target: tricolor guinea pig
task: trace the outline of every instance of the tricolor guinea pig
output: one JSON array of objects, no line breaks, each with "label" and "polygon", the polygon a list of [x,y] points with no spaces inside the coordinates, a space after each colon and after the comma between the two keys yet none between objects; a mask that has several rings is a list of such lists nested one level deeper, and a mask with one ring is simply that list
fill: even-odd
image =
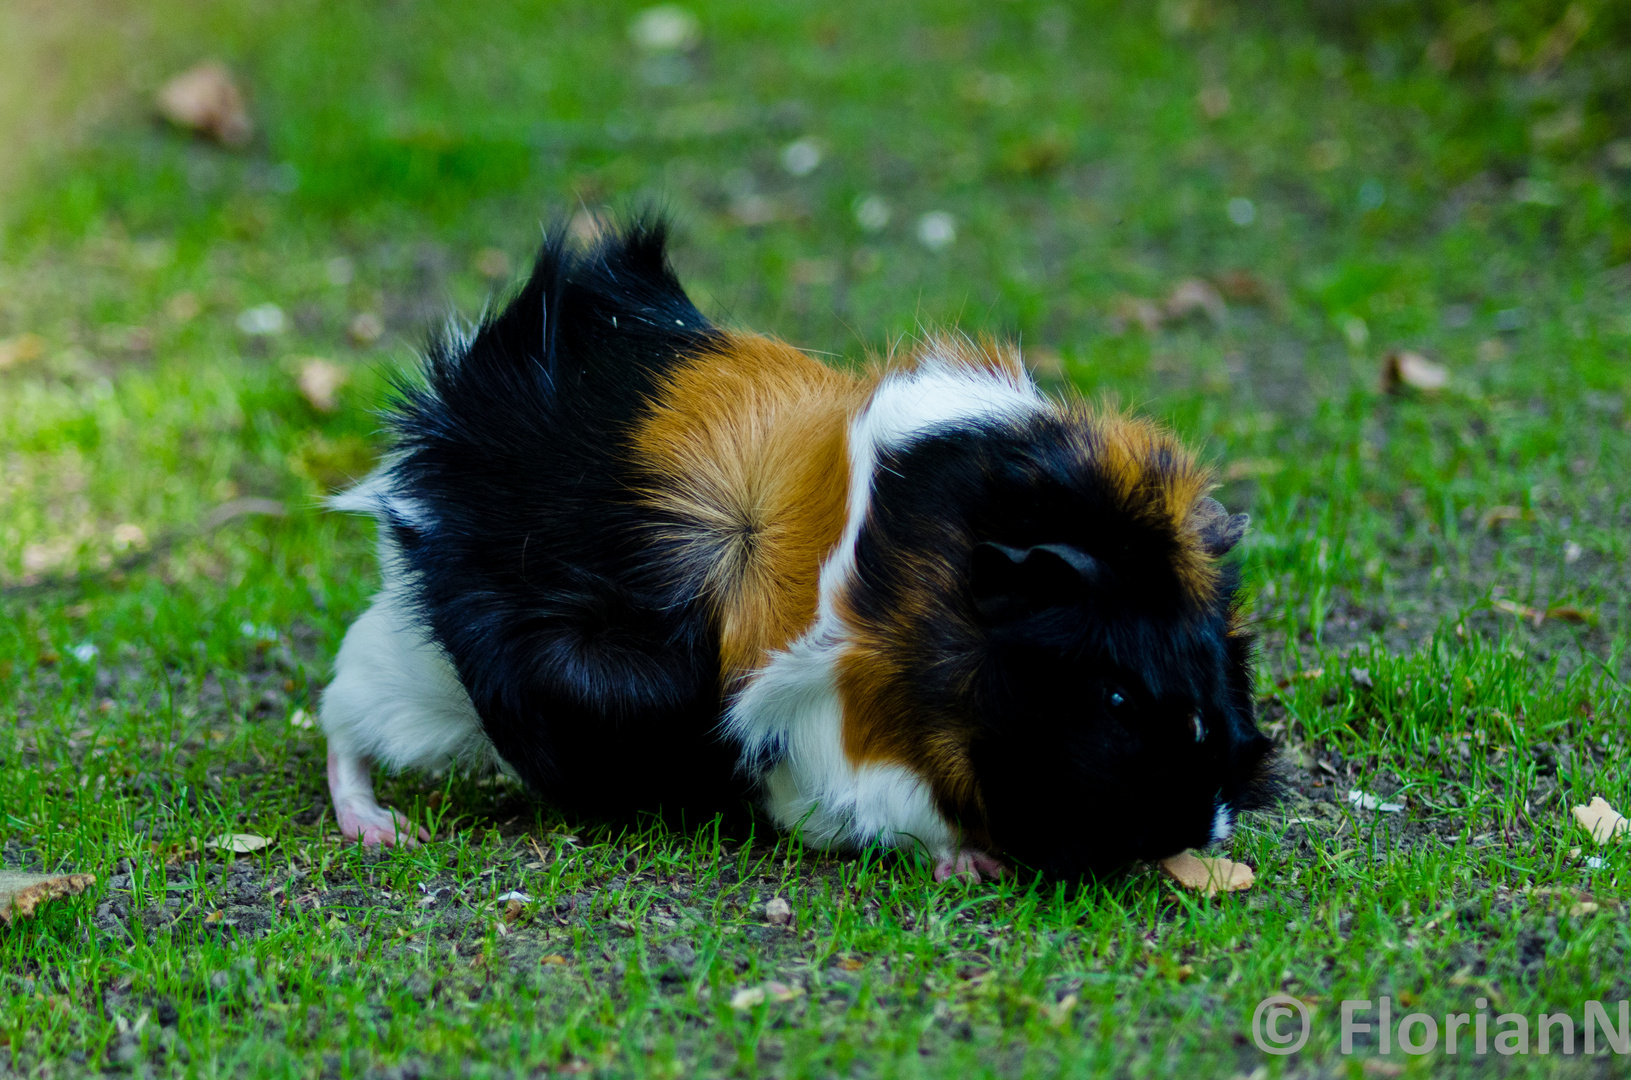
[{"label": "tricolor guinea pig", "polygon": [[345,636],[321,707],[331,791],[341,833],[369,845],[429,838],[373,799],[369,768],[503,767],[559,807],[586,812],[725,806],[751,792],[778,824],[821,846],[897,845],[927,851],[939,877],[997,875],[1008,860],[1069,877],[1218,842],[1266,794],[1269,744],[1253,723],[1252,654],[1228,554],[1247,525],[1207,496],[1211,476],[1173,436],[1149,421],[1039,393],[1012,347],[937,336],[858,375],[836,370],[775,339],[714,326],[687,298],[665,258],[663,226],[646,221],[576,246],[557,230],[547,238],[527,283],[495,318],[432,347],[421,376],[399,385],[384,465],[333,504],[377,519],[383,588]]}]

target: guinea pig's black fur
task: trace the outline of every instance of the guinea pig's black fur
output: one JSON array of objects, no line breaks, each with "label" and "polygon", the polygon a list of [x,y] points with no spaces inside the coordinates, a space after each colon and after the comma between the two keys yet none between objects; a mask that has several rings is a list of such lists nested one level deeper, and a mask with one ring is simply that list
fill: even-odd
[{"label": "guinea pig's black fur", "polygon": [[525,286],[494,319],[434,346],[421,377],[399,387],[387,463],[334,503],[378,519],[384,588],[346,636],[321,713],[330,741],[329,779],[342,832],[366,843],[412,842],[418,834],[373,800],[368,766],[498,765],[569,809],[720,808],[752,790],[777,822],[822,845],[894,844],[927,850],[939,876],[997,874],[1005,857],[1062,877],[1097,872],[1225,839],[1237,813],[1267,798],[1268,742],[1253,725],[1250,639],[1237,603],[1238,575],[1225,558],[1246,526],[1205,495],[1211,477],[1168,432],[1110,409],[1049,400],[1036,389],[1012,348],[945,335],[854,375],[822,365],[779,341],[715,327],[693,307],[667,265],[661,224],[637,223],[578,248],[552,231]]}]

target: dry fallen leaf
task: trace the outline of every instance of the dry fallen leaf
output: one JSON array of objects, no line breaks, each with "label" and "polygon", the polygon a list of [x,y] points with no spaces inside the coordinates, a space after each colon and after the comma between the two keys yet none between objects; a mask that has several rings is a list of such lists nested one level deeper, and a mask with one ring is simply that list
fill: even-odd
[{"label": "dry fallen leaf", "polygon": [[1185,279],[1176,284],[1165,302],[1164,308],[1166,319],[1179,320],[1196,313],[1204,313],[1215,323],[1221,324],[1225,319],[1227,311],[1223,297],[1214,286],[1200,279]]},{"label": "dry fallen leaf", "polygon": [[762,986],[739,988],[733,995],[729,1004],[732,1009],[741,1011],[750,1009],[764,1003],[766,995],[765,990]]},{"label": "dry fallen leaf", "polygon": [[1283,300],[1280,287],[1245,269],[1233,269],[1218,274],[1211,281],[1226,301],[1245,304],[1263,304],[1278,308]]},{"label": "dry fallen leaf", "polygon": [[1135,296],[1121,295],[1112,299],[1110,317],[1113,332],[1120,334],[1126,332],[1130,324],[1136,324],[1147,333],[1155,333],[1160,327],[1164,317],[1161,307],[1152,300]]},{"label": "dry fallen leaf", "polygon": [[568,226],[568,234],[573,241],[586,247],[593,245],[607,229],[608,223],[603,216],[587,209],[580,209],[573,216]]},{"label": "dry fallen leaf", "polygon": [[37,874],[0,870],[0,920],[9,925],[16,919],[32,917],[40,904],[62,897],[82,893],[97,880],[94,874]]},{"label": "dry fallen leaf", "polygon": [[1531,519],[1531,513],[1519,507],[1507,505],[1500,505],[1489,508],[1480,518],[1480,528],[1490,529],[1511,521],[1519,521]]},{"label": "dry fallen leaf", "polygon": [[369,312],[362,312],[355,316],[348,325],[348,335],[355,344],[366,346],[378,341],[385,329],[382,319],[376,314]]},{"label": "dry fallen leaf", "polygon": [[1073,993],[1067,995],[1051,1006],[1043,1005],[1042,1010],[1051,1025],[1057,1028],[1062,1028],[1068,1021],[1070,1016],[1078,1004],[1079,999],[1077,994]]},{"label": "dry fallen leaf", "polygon": [[250,141],[254,129],[242,96],[225,65],[217,61],[206,61],[172,78],[157,92],[156,107],[161,116],[177,126],[208,137],[228,146],[243,146]]},{"label": "dry fallen leaf", "polygon": [[1415,352],[1407,350],[1395,350],[1388,353],[1384,359],[1382,386],[1384,392],[1397,393],[1406,388],[1427,392],[1433,392],[1445,388],[1449,379],[1448,369]]},{"label": "dry fallen leaf", "polygon": [[787,900],[781,897],[776,897],[767,902],[765,909],[765,915],[767,920],[771,925],[784,926],[791,922],[792,916],[790,905]]},{"label": "dry fallen leaf", "polygon": [[1631,823],[1600,796],[1595,796],[1586,806],[1574,806],[1572,813],[1577,822],[1598,842],[1605,842],[1611,838],[1631,831]]},{"label": "dry fallen leaf", "polygon": [[1537,627],[1542,624],[1548,613],[1544,610],[1520,604],[1504,598],[1497,598],[1492,601],[1492,608],[1522,618],[1527,618]]},{"label": "dry fallen leaf", "polygon": [[1198,855],[1190,850],[1161,861],[1159,865],[1161,870],[1183,888],[1213,896],[1220,892],[1242,891],[1250,888],[1255,880],[1255,871],[1248,865],[1221,858]]},{"label": "dry fallen leaf", "polygon": [[733,994],[730,1004],[731,1008],[740,1011],[751,1009],[768,1001],[778,1003],[789,1001],[803,994],[803,988],[771,980],[757,986],[746,987],[739,989]]},{"label": "dry fallen leaf", "polygon": [[1354,788],[1349,792],[1347,797],[1348,801],[1364,811],[1372,812],[1395,813],[1401,812],[1405,808],[1403,802],[1399,803],[1384,801],[1378,796]]},{"label": "dry fallen leaf", "polygon": [[302,360],[296,382],[302,395],[315,410],[325,413],[334,413],[338,407],[337,393],[346,384],[349,376],[345,369],[323,358],[313,357]]},{"label": "dry fallen leaf", "polygon": [[39,359],[45,352],[45,341],[39,334],[26,333],[0,341],[0,370]]},{"label": "dry fallen leaf", "polygon": [[272,839],[253,834],[222,834],[207,842],[205,846],[216,850],[227,851],[239,854],[248,854],[262,849],[273,843]]}]

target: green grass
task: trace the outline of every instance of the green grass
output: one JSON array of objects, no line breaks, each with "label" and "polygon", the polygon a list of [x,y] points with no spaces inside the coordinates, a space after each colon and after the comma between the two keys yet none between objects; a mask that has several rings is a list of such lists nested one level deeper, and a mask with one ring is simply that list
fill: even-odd
[{"label": "green grass", "polygon": [[[1337,1050],[1339,1001],[1392,995],[1398,1013],[1470,1011],[1477,996],[1527,1016],[1631,997],[1631,852],[1587,842],[1568,809],[1598,793],[1628,811],[1631,279],[1618,16],[1606,8],[1554,66],[1541,63],[1564,4],[1353,17],[1206,4],[714,4],[699,10],[700,46],[679,58],[640,54],[623,5],[409,3],[54,8],[0,92],[0,118],[29,134],[0,219],[0,342],[38,334],[41,352],[0,374],[0,864],[96,873],[94,890],[0,932],[0,1073],[207,1075],[1087,1075],[1391,1075]],[[519,268],[549,215],[657,201],[675,214],[679,268],[708,312],[852,362],[921,328],[949,323],[1018,337],[1080,393],[1113,395],[1171,423],[1221,464],[1224,502],[1254,515],[1243,559],[1262,636],[1261,719],[1282,745],[1292,787],[1286,805],[1247,821],[1229,851],[1258,869],[1253,891],[1208,901],[1179,892],[1147,868],[1075,890],[1029,880],[940,886],[911,858],[812,852],[745,815],[717,822],[573,821],[501,784],[414,775],[386,781],[384,798],[434,825],[438,840],[414,852],[364,853],[337,843],[326,800],[320,736],[290,719],[313,710],[337,642],[376,584],[369,525],[321,512],[319,497],[370,462],[386,380],[451,310],[472,318],[501,289],[490,248]],[[144,103],[162,77],[204,55],[223,55],[245,78],[262,132],[246,152],[228,153],[153,125]],[[1626,1075],[1626,1059],[1405,1057],[1406,1074]],[[1160,298],[1195,276],[1235,285],[1227,317],[1127,328],[1128,297]],[[1283,990],[1315,1004],[1314,1037],[1295,1059],[1264,1056],[1248,1039],[1253,1008]],[[1381,357],[1398,346],[1427,352],[1452,371],[1437,395],[1381,393]],[[312,355],[349,372],[336,413],[315,412],[294,381]],[[231,858],[196,843],[230,830],[274,837],[262,852]],[[783,147],[807,136],[823,147],[819,167],[797,178],[780,165]],[[246,337],[239,313],[270,302],[287,315],[283,334]],[[915,223],[932,210],[954,216],[956,243],[926,251]],[[286,512],[211,522],[212,509],[244,496],[278,501]],[[737,1010],[734,995],[774,980],[799,994]],[[888,201],[890,222],[867,232],[853,209],[868,194]],[[1400,814],[1357,811],[1354,788],[1405,801]],[[385,337],[360,345],[347,330],[360,313],[382,319]],[[1514,608],[1576,608],[1585,622],[1520,618]],[[768,925],[765,901],[791,902],[791,927]],[[1251,200],[1250,224],[1230,220],[1230,199]],[[1449,72],[1430,44],[1459,41]]]}]

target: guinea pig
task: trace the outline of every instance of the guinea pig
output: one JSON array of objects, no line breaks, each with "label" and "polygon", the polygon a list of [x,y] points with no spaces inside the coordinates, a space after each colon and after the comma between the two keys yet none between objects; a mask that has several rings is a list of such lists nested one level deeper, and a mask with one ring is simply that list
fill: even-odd
[{"label": "guinea pig", "polygon": [[688,299],[667,262],[663,224],[639,220],[580,245],[551,230],[526,283],[495,317],[432,346],[420,375],[400,380],[389,419],[390,447],[379,469],[331,504],[376,518],[383,587],[345,636],[321,707],[331,792],[341,834],[371,845],[430,839],[374,800],[369,768],[501,767],[562,809],[595,813],[678,807],[721,808],[751,793],[775,822],[820,846],[898,845],[927,852],[938,878],[996,876],[1010,860],[1056,876],[1080,876],[1226,839],[1239,812],[1266,800],[1270,744],[1253,722],[1252,649],[1229,553],[1248,523],[1207,496],[1212,476],[1172,435],[1146,419],[1041,394],[1011,346],[947,333],[853,374],[830,367],[773,338],[716,327]]}]

